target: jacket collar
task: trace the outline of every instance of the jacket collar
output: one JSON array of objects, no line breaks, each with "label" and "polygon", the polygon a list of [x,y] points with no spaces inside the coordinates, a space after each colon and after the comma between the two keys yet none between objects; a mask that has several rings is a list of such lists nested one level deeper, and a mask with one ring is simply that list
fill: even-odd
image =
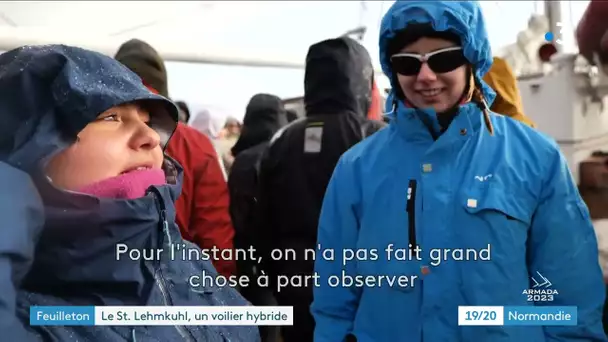
[{"label": "jacket collar", "polygon": [[471,102],[460,106],[453,120],[446,131],[442,135],[440,132],[440,127],[436,112],[431,109],[418,109],[405,107],[400,101],[396,101],[392,113],[389,113],[391,125],[405,140],[413,142],[432,142],[435,140],[431,131],[443,140],[448,140],[459,139],[478,132],[482,125],[482,116],[483,114],[476,104]]},{"label": "jacket collar", "polygon": [[116,254],[117,244],[124,244],[131,249],[146,250],[168,249],[168,244],[179,242],[180,236],[177,227],[171,222],[175,222],[174,202],[180,192],[182,169],[174,164],[174,170],[177,174],[174,184],[150,187],[145,197],[133,200],[120,200],[99,198],[85,194],[66,192],[55,188],[47,181],[35,176],[36,183],[43,199],[45,210],[45,225],[36,247],[35,259],[31,268],[22,285],[25,290],[40,293],[49,293],[61,297],[85,298],[96,303],[105,304],[108,298],[120,299],[121,303],[145,305],[153,287],[155,274],[161,265],[159,260],[144,261],[140,260],[131,260],[125,253],[118,261]]}]

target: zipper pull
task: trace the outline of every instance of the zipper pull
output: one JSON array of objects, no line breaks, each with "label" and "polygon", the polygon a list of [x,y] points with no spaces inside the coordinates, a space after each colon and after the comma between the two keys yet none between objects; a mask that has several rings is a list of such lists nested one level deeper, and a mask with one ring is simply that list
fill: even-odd
[{"label": "zipper pull", "polygon": [[415,209],[415,199],[416,195],[417,181],[415,180],[410,180],[408,186],[407,195],[406,210],[408,213],[412,213]]},{"label": "zipper pull", "polygon": [[167,222],[166,215],[166,210],[164,209],[163,208],[160,212],[160,217],[162,224],[164,233],[167,238],[168,246],[171,246],[172,244],[172,239],[170,234],[168,220]]}]

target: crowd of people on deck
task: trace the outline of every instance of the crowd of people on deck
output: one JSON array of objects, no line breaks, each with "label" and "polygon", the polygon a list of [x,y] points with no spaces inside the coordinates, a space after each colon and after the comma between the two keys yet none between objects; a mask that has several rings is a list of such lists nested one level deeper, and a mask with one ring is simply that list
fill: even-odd
[{"label": "crowd of people on deck", "polygon": [[[186,102],[171,99],[165,62],[152,45],[136,38],[125,42],[113,57],[67,45],[25,46],[0,54],[0,212],[4,223],[0,231],[0,334],[9,341],[78,341],[389,342],[608,341],[601,322],[606,290],[599,264],[597,241],[588,211],[556,142],[534,129],[534,124],[524,112],[513,72],[503,60],[492,55],[481,8],[475,1],[396,1],[381,22],[379,42],[381,68],[392,84],[386,102],[380,98],[370,55],[364,46],[349,37],[329,38],[309,46],[306,59],[302,118],[287,108],[279,96],[259,92],[249,100],[242,122],[206,107],[193,113]],[[94,326],[30,325],[31,306],[293,306],[293,326]],[[458,306],[577,306],[577,324],[564,326],[458,326]],[[415,260],[345,260],[343,250],[383,250],[391,244],[396,249],[478,249],[492,245],[491,262],[463,261],[432,265],[427,255]],[[254,248],[261,259],[170,260],[164,253],[155,258],[116,258],[115,247],[118,243],[140,250],[166,248],[174,244],[219,251]],[[417,279],[415,286],[332,286],[324,281],[333,275],[354,277],[410,275]],[[209,283],[193,288],[187,278],[203,272],[216,276],[270,277],[270,286],[224,287]],[[560,291],[551,302],[528,301],[522,291],[531,287],[531,277],[540,272]],[[315,274],[322,279],[319,286],[285,286],[277,292],[277,276],[309,276]],[[307,249],[334,249],[335,259],[305,257]],[[296,259],[273,259],[272,250],[294,250]]]}]

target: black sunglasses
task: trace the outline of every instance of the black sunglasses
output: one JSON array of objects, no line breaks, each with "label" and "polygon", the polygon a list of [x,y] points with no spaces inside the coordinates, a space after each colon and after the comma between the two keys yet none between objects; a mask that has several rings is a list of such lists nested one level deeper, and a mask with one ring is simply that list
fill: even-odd
[{"label": "black sunglasses", "polygon": [[417,75],[420,71],[423,63],[427,63],[428,67],[435,73],[446,73],[454,70],[463,65],[467,64],[468,62],[464,55],[461,47],[449,47],[425,54],[405,53],[399,53],[391,56],[391,61],[394,72],[406,76],[412,76]]}]

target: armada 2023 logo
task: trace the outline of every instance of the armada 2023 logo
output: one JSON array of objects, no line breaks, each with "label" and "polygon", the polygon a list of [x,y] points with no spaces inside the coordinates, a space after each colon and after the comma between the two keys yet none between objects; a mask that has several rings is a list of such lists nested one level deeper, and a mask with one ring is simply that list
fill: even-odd
[{"label": "armada 2023 logo", "polygon": [[537,271],[537,276],[532,276],[531,278],[533,285],[531,289],[527,289],[523,290],[522,294],[527,296],[527,301],[532,302],[550,302],[554,300],[554,296],[559,294],[557,290],[552,288],[552,283],[545,277],[541,273]]}]

